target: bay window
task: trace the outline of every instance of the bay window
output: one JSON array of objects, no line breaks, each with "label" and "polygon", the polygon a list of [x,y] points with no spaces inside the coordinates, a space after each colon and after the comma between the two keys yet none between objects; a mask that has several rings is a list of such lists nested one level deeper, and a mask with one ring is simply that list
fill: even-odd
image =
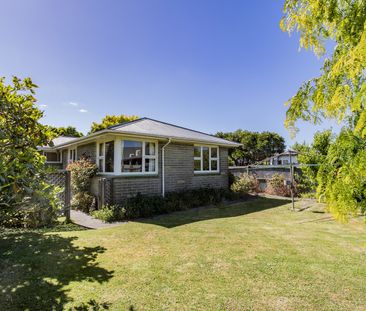
[{"label": "bay window", "polygon": [[194,145],[194,172],[196,173],[209,172],[218,172],[219,170],[219,151],[218,147],[204,146],[200,146],[196,145],[195,147]]},{"label": "bay window", "polygon": [[157,173],[157,143],[153,142],[142,141],[126,140],[122,140],[122,146],[121,173]]}]

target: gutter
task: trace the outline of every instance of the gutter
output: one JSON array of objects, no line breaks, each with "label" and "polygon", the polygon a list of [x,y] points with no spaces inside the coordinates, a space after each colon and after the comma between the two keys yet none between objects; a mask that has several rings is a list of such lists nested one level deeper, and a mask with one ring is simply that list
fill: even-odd
[{"label": "gutter", "polygon": [[165,149],[171,142],[171,138],[169,138],[167,143],[162,147],[162,196],[165,197]]}]

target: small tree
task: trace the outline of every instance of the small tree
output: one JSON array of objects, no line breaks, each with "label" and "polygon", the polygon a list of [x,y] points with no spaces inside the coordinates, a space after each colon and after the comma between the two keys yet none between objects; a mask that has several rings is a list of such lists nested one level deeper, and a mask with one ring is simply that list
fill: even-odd
[{"label": "small tree", "polygon": [[251,175],[244,173],[237,177],[233,183],[230,188],[233,192],[244,195],[255,191],[257,187],[257,181],[255,177]]}]

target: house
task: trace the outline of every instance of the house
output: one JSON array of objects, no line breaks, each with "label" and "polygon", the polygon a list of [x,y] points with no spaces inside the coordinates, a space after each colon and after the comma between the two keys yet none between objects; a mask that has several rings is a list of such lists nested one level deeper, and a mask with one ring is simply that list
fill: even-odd
[{"label": "house", "polygon": [[54,146],[41,148],[49,164],[65,169],[67,164],[83,157],[87,157],[97,165],[99,169],[98,177],[93,180],[92,193],[98,196],[100,192],[100,179],[104,178],[107,200],[110,204],[122,202],[126,198],[140,193],[144,195],[163,195],[167,192],[172,192],[206,187],[215,188],[228,188],[228,149],[239,146],[240,144],[207,134],[171,124],[147,118],[142,118],[133,121],[117,125],[80,138],[60,137],[53,141]]},{"label": "house", "polygon": [[290,149],[282,153],[273,155],[267,160],[269,163],[269,165],[281,165],[298,164],[298,158],[297,160],[298,152]]}]

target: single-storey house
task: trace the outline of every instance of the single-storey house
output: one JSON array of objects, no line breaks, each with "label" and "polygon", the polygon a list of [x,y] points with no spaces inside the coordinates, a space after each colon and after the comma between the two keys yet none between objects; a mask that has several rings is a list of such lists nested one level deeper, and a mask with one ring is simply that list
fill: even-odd
[{"label": "single-storey house", "polygon": [[272,156],[268,159],[269,165],[286,165],[293,164],[297,165],[298,163],[298,158],[297,160],[298,152],[290,149],[282,153],[276,154]]},{"label": "single-storey house", "polygon": [[97,164],[99,170],[98,177],[93,181],[92,192],[98,196],[98,179],[105,178],[108,199],[108,203],[118,203],[129,197],[140,193],[144,195],[163,195],[167,192],[171,192],[208,187],[213,188],[228,188],[228,149],[240,146],[240,144],[197,131],[147,118],[142,118],[130,122],[119,124],[80,138],[62,137],[57,138],[53,141],[53,145],[41,148],[49,164],[65,169],[68,163],[72,162],[82,157],[86,157]]}]

